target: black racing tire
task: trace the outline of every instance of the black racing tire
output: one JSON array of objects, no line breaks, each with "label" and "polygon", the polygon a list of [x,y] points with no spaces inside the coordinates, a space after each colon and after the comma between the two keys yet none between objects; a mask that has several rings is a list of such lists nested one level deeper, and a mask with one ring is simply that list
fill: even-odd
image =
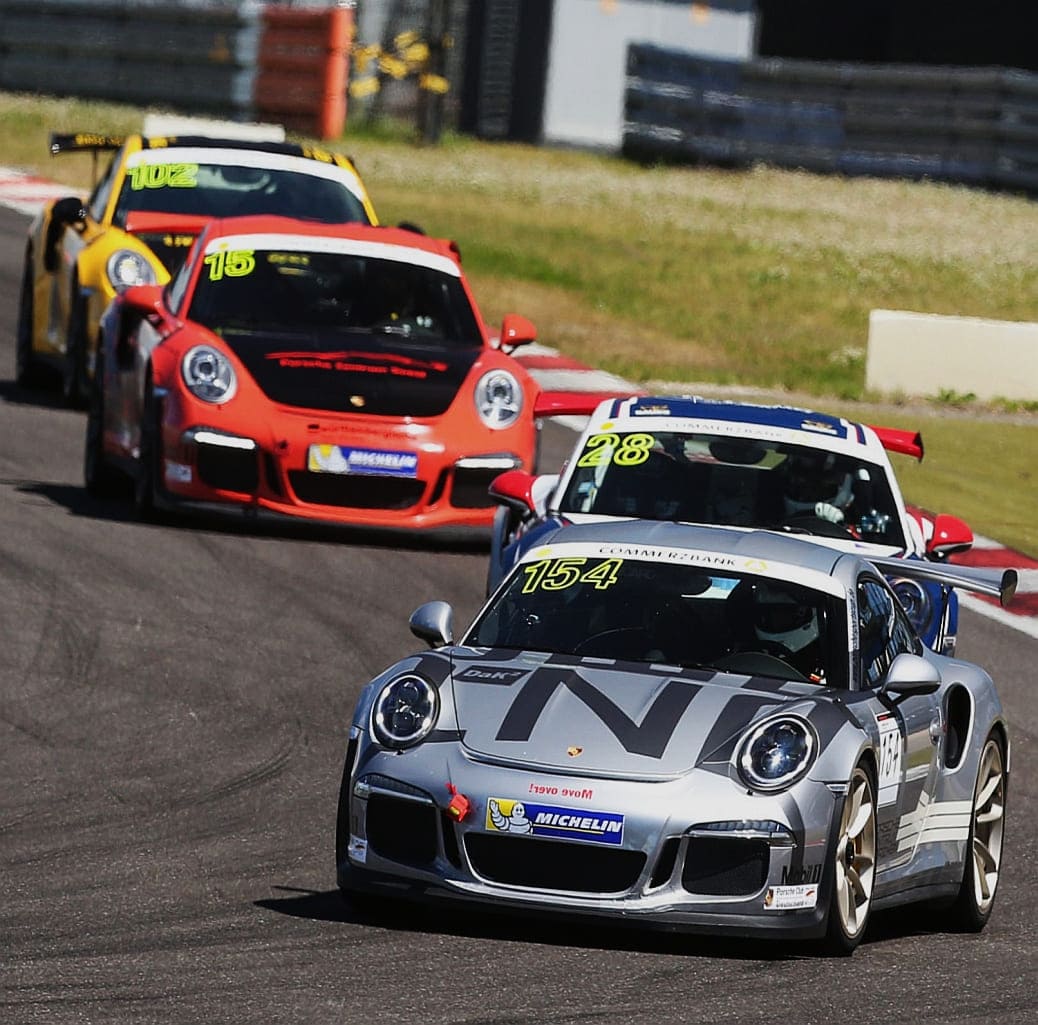
[{"label": "black racing tire", "polygon": [[33,352],[34,308],[34,279],[33,258],[31,247],[26,253],[21,286],[16,335],[15,381],[20,387],[35,388],[43,383],[43,369],[37,361]]},{"label": "black racing tire", "polygon": [[89,383],[87,371],[87,308],[85,298],[79,294],[78,283],[74,283],[70,300],[70,309],[66,331],[66,351],[62,369],[62,394],[67,406],[76,409],[86,408],[89,397]]},{"label": "black racing tire", "polygon": [[1002,863],[1007,788],[1008,782],[1004,744],[1000,734],[992,733],[987,738],[981,754],[974,790],[963,877],[957,897],[947,912],[949,927],[960,932],[981,932],[992,914]]},{"label": "black racing tire", "polygon": [[850,956],[860,943],[866,931],[871,911],[876,864],[877,831],[876,787],[871,769],[863,762],[858,764],[851,776],[842,809],[834,848],[829,855],[829,913],[825,945],[828,953],[839,956]]},{"label": "black racing tire", "polygon": [[117,470],[113,468],[104,451],[103,442],[104,411],[103,368],[99,357],[94,380],[90,389],[84,447],[84,482],[87,492],[95,498],[115,497],[122,489],[126,483]]},{"label": "black racing tire", "polygon": [[149,380],[146,389],[141,421],[138,463],[134,480],[133,497],[134,513],[138,519],[147,522],[155,522],[160,519],[160,505],[158,501],[161,477],[161,406],[154,394],[153,383]]}]

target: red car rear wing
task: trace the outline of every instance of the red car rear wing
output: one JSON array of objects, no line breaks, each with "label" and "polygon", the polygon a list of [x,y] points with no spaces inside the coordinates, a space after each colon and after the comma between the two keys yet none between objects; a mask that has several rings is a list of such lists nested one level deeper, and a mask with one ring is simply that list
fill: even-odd
[{"label": "red car rear wing", "polygon": [[149,232],[153,233],[164,232],[186,234],[197,236],[213,218],[205,215],[191,214],[181,214],[147,211],[133,211],[127,214],[125,227],[128,232],[133,233]]},{"label": "red car rear wing", "polygon": [[923,440],[920,432],[916,432],[891,428],[872,426],[873,430],[886,450],[907,455],[916,459],[922,461],[924,453]]},{"label": "red car rear wing", "polygon": [[614,393],[586,392],[544,391],[538,395],[535,404],[535,417],[572,416],[591,416],[602,399],[619,397]]}]

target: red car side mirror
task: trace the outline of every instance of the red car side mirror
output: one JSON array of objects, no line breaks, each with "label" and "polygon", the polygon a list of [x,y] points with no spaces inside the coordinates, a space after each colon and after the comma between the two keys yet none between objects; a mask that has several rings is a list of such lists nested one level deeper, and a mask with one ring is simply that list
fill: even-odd
[{"label": "red car side mirror", "polygon": [[947,514],[938,514],[934,520],[932,536],[928,540],[926,546],[927,554],[942,559],[951,554],[967,550],[973,545],[974,537],[971,528],[962,520]]},{"label": "red car side mirror", "polygon": [[527,344],[535,340],[537,336],[537,329],[531,321],[521,315],[509,313],[505,315],[503,319],[500,337],[500,349],[507,353],[522,345]]},{"label": "red car side mirror", "polygon": [[489,486],[489,493],[496,501],[513,509],[523,518],[537,513],[532,491],[536,476],[524,470],[509,470],[496,477]]},{"label": "red car side mirror", "polygon": [[163,286],[159,285],[135,285],[127,288],[121,293],[124,304],[145,314],[151,314],[159,312],[162,300]]}]

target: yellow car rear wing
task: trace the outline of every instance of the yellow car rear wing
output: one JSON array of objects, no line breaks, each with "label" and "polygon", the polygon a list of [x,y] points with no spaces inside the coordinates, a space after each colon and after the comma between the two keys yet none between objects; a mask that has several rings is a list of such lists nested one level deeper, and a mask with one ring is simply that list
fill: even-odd
[{"label": "yellow car rear wing", "polygon": [[113,151],[121,147],[126,140],[126,136],[115,136],[93,133],[51,133],[49,146],[52,155],[58,155],[64,153],[90,151],[94,152],[103,151]]}]

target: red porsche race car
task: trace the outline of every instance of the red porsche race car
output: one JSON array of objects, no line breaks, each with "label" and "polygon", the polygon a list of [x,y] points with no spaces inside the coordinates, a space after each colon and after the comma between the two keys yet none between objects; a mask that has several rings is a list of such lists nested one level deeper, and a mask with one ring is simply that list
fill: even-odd
[{"label": "red porsche race car", "polygon": [[504,316],[499,339],[493,343],[464,277],[455,245],[400,228],[319,224],[269,215],[212,221],[204,228],[185,262],[168,285],[134,285],[115,297],[102,319],[101,347],[87,417],[84,469],[86,487],[93,495],[111,493],[125,475],[133,479],[135,509],[143,517],[160,508],[227,510],[279,514],[337,523],[385,527],[490,527],[496,506],[487,485],[504,470],[535,466],[538,416],[557,412],[510,352],[536,336],[534,325],[515,313]]}]

